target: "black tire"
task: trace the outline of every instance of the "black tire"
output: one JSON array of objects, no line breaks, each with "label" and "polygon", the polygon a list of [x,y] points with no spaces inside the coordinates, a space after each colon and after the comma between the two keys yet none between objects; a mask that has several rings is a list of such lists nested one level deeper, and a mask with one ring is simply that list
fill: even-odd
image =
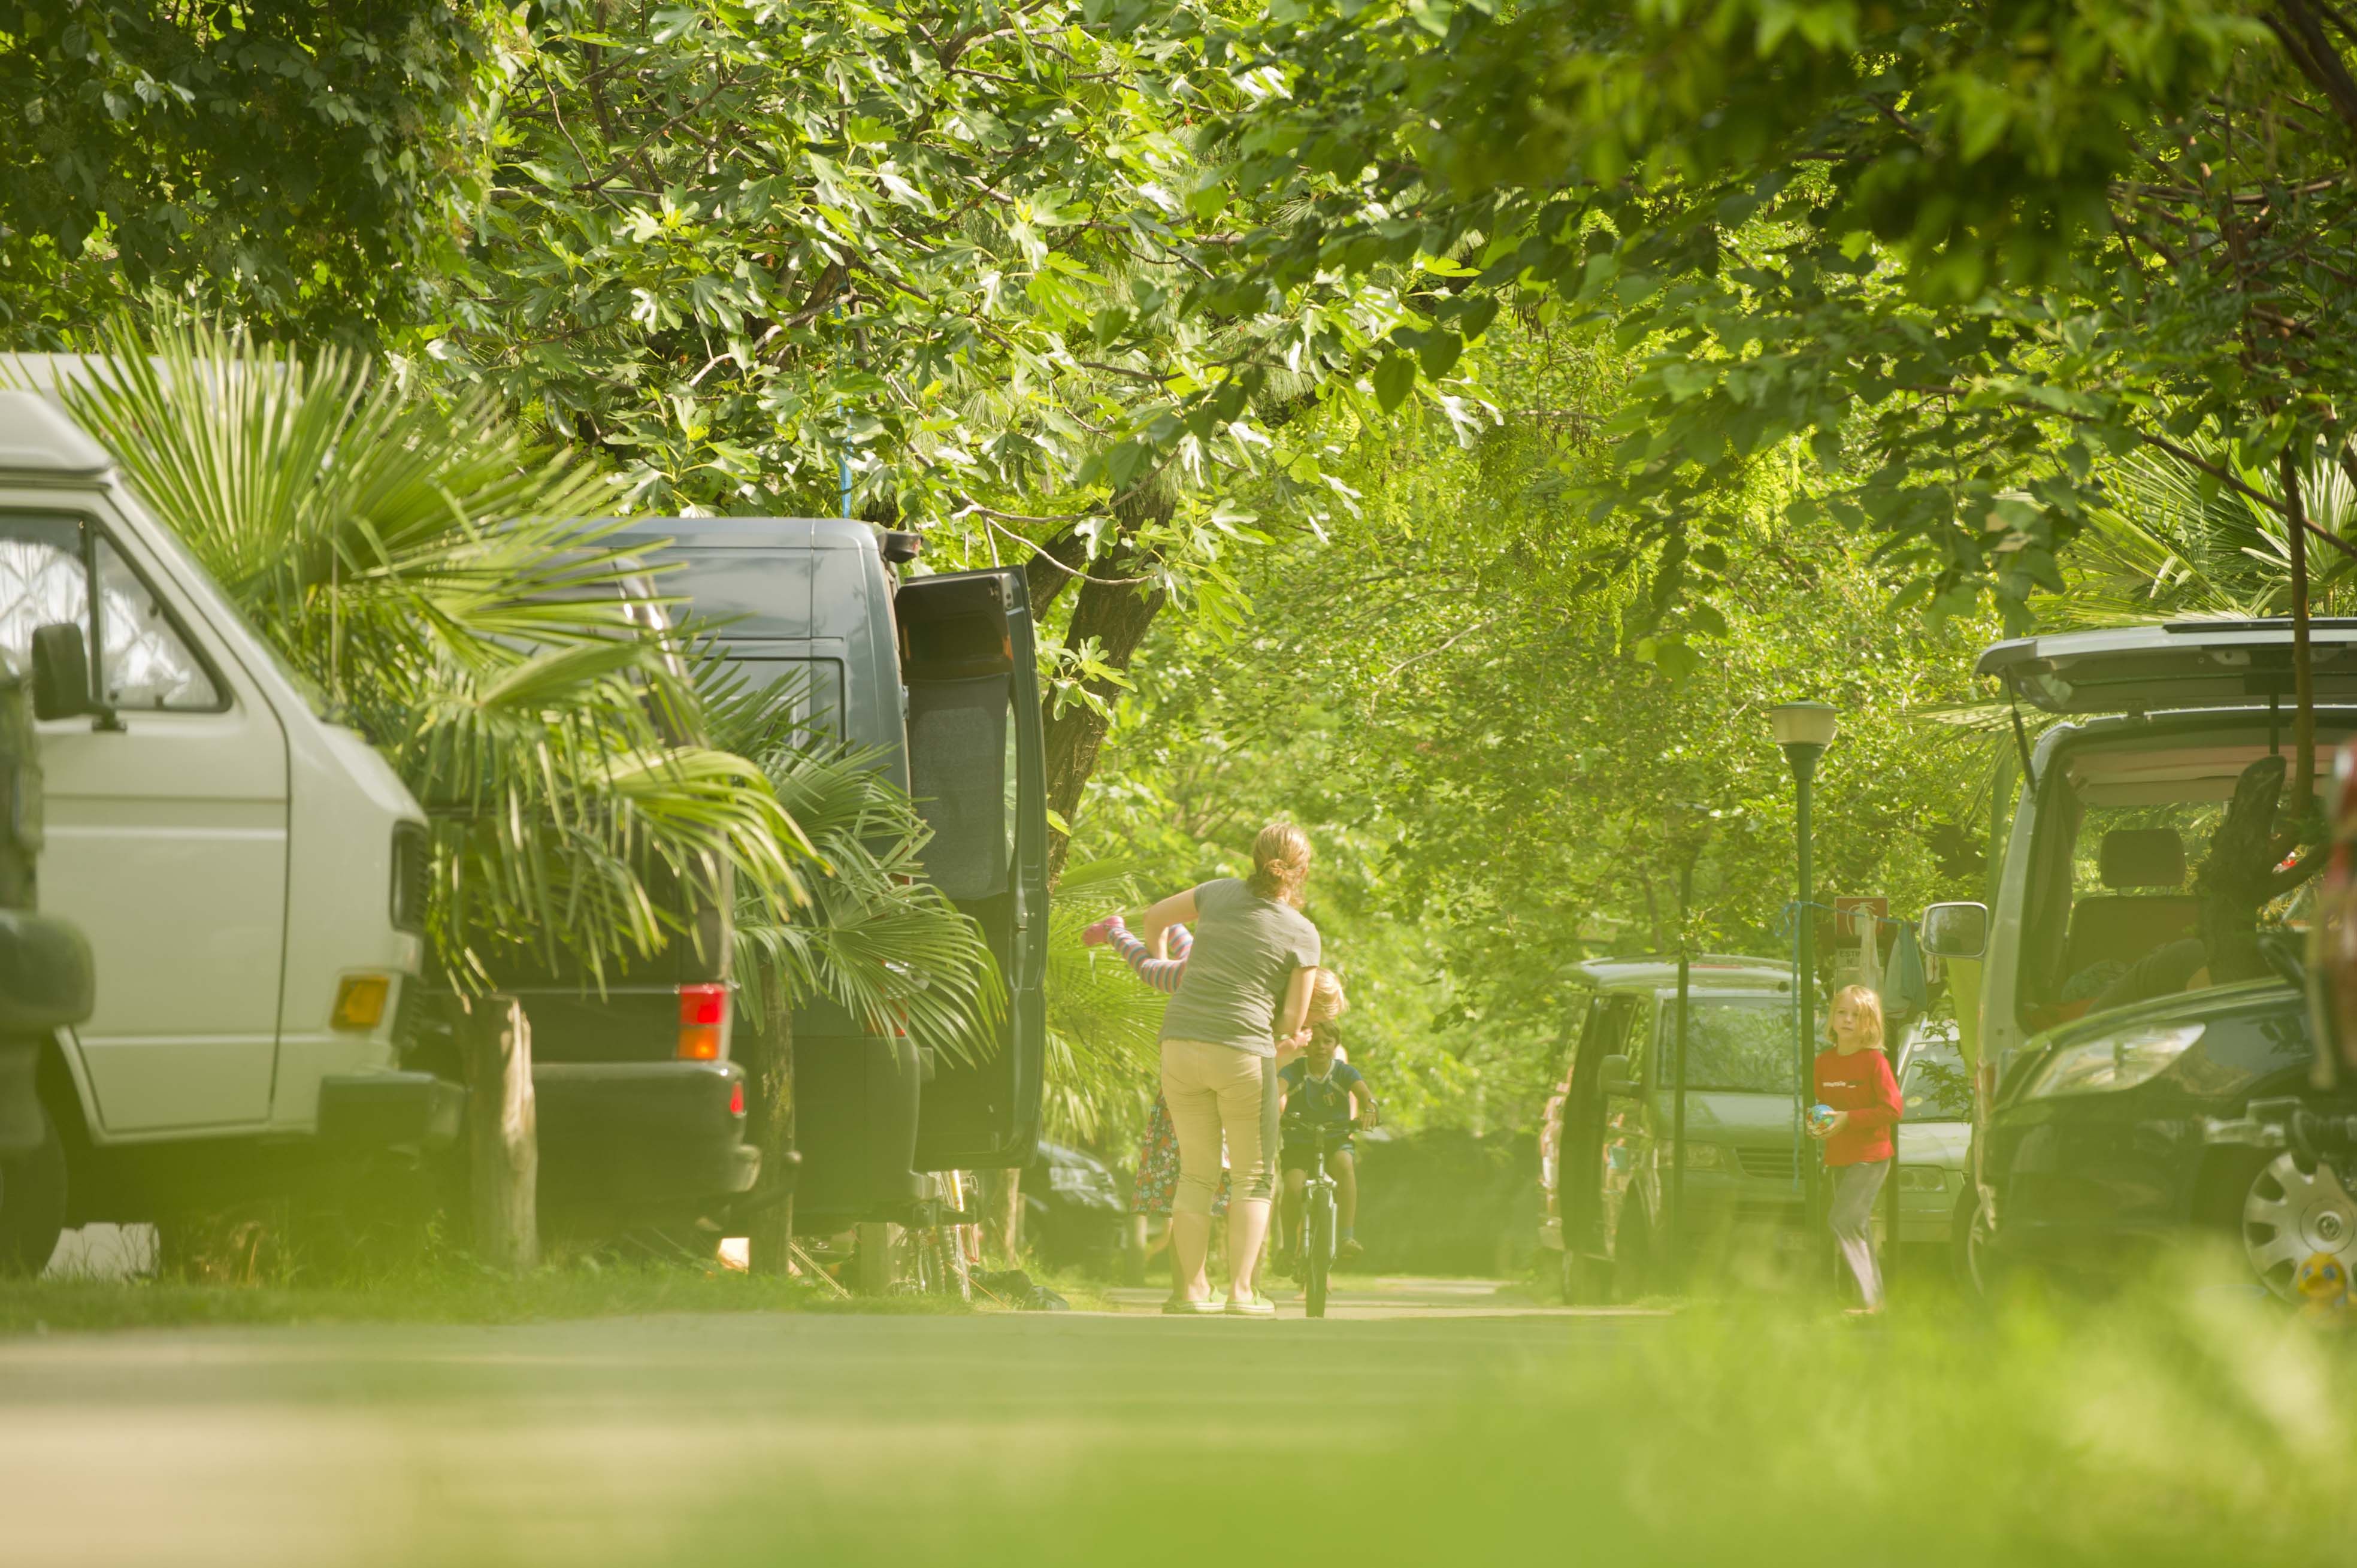
[{"label": "black tire", "polygon": [[64,1228],[67,1205],[68,1168],[64,1147],[56,1125],[43,1110],[43,1143],[31,1153],[0,1163],[0,1275],[38,1275],[48,1264]]},{"label": "black tire", "polygon": [[2002,1287],[2001,1267],[1987,1247],[1987,1232],[1982,1223],[1978,1190],[1968,1183],[1959,1197],[1952,1220],[1950,1245],[1951,1262],[1957,1292],[1968,1302],[1994,1303]]},{"label": "black tire", "polygon": [[1632,1197],[1623,1210],[1613,1258],[1613,1295],[1620,1303],[1633,1303],[1641,1299],[1651,1289],[1653,1269],[1652,1222],[1641,1202]]},{"label": "black tire", "polygon": [[1310,1194],[1304,1253],[1305,1308],[1307,1316],[1318,1319],[1325,1315],[1329,1277],[1336,1243],[1334,1199],[1321,1189]]}]

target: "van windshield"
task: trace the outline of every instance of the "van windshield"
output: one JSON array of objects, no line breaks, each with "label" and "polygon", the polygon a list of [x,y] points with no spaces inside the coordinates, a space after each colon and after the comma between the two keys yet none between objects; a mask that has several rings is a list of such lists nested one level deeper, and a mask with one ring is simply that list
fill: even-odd
[{"label": "van windshield", "polygon": [[[1793,1008],[1789,999],[1774,997],[1717,997],[1693,993],[1689,1000],[1690,1015],[1686,1078],[1688,1090],[1747,1091],[1790,1095],[1794,1082]],[[1677,1008],[1674,996],[1659,1008],[1659,1083],[1666,1087],[1676,1082]]]}]

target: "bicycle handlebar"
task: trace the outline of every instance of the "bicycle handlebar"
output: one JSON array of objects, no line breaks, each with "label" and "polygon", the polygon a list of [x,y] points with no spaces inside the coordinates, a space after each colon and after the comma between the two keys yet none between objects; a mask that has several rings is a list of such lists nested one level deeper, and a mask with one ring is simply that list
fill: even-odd
[{"label": "bicycle handlebar", "polygon": [[1321,1142],[1336,1134],[1346,1136],[1363,1128],[1364,1124],[1357,1116],[1341,1124],[1328,1122],[1310,1122],[1305,1118],[1289,1115],[1283,1119],[1285,1122],[1312,1134]]}]

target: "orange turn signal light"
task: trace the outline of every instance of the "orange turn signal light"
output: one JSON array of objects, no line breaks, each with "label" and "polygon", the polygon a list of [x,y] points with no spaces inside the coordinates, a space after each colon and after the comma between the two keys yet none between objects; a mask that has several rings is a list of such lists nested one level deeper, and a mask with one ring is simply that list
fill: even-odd
[{"label": "orange turn signal light", "polygon": [[383,1019],[390,991],[390,978],[380,974],[359,974],[344,976],[339,984],[331,1017],[331,1027],[340,1031],[365,1032],[375,1028]]}]

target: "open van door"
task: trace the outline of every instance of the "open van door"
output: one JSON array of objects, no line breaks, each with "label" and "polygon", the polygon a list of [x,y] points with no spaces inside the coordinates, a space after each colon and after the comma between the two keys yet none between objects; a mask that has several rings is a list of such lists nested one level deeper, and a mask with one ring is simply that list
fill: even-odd
[{"label": "open van door", "polygon": [[940,1059],[920,1097],[916,1167],[921,1170],[1009,1168],[1029,1163],[1039,1136],[1045,1055],[1044,976],[1048,934],[1047,826],[1042,725],[1034,663],[1035,636],[1022,573],[1003,569],[910,579],[899,585],[894,603],[908,703],[907,728],[911,794],[934,835],[923,853],[926,871],[936,886],[983,928],[1009,990],[1005,1019],[992,1036],[975,1040],[973,1062]]}]

